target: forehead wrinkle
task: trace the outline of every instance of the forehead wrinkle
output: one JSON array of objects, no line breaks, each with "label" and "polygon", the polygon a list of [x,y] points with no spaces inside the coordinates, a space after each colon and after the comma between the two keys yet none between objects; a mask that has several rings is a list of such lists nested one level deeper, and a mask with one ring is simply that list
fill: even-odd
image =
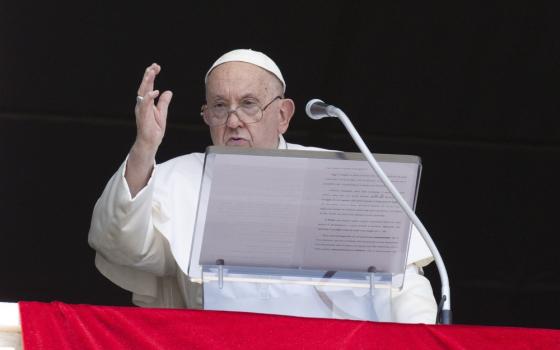
[{"label": "forehead wrinkle", "polygon": [[[259,93],[250,88],[248,89],[241,89],[235,88],[231,86],[225,87],[225,92],[218,91],[217,93],[210,94],[206,94],[212,97],[212,99],[223,99],[227,100],[232,99],[237,99],[254,98],[260,101]],[[269,89],[263,88],[265,89],[261,89],[266,92]],[[240,92],[235,90],[243,90]]]},{"label": "forehead wrinkle", "polygon": [[[240,62],[228,62],[216,67],[209,75],[206,88],[207,98],[210,91],[209,87],[213,87],[211,92],[217,97],[222,98],[229,98],[236,95],[248,96],[257,97],[263,95],[268,95],[269,91],[274,89],[277,79],[273,74],[257,66],[251,64]],[[231,90],[240,91],[234,95]],[[219,91],[226,88],[227,92]]]}]

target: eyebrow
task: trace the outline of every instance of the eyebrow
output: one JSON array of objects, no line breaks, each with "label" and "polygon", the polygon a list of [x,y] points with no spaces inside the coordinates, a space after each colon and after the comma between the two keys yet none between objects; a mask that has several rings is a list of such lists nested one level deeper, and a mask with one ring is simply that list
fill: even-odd
[{"label": "eyebrow", "polygon": [[241,98],[242,100],[248,98],[252,98],[257,100],[260,101],[260,98],[254,94],[250,93],[248,93],[241,96]]},{"label": "eyebrow", "polygon": [[[241,100],[248,98],[252,98],[257,100],[258,101],[262,100],[259,97],[253,93],[245,93],[240,97],[240,101]],[[229,101],[229,98],[227,98],[222,95],[216,95],[210,100],[214,101],[219,100],[224,100]]]}]

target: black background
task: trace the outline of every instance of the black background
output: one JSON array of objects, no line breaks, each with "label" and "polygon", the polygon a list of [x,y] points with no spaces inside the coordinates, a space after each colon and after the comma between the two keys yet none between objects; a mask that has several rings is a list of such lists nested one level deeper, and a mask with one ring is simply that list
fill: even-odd
[{"label": "black background", "polygon": [[[91,211],[105,184],[126,156],[135,136],[133,111],[136,89],[145,67],[155,61],[164,67],[156,86],[174,91],[166,136],[157,161],[204,149],[211,141],[198,113],[203,102],[203,76],[212,62],[228,50],[247,47],[266,52],[278,63],[287,81],[287,95],[296,101],[297,112],[286,138],[291,142],[356,152],[356,148],[338,120],[310,121],[303,112],[308,99],[318,97],[345,110],[374,152],[415,154],[422,157],[424,168],[417,212],[433,236],[445,260],[450,275],[455,323],[560,328],[560,296],[558,205],[560,194],[557,173],[560,151],[559,99],[560,57],[558,6],[539,2],[473,2],[455,3],[340,1],[303,2],[86,2],[0,2],[0,229],[0,301],[32,300],[117,305],[130,305],[130,295],[102,277],[93,267],[94,252],[86,245]],[[437,292],[440,288],[434,265],[426,270]]]}]

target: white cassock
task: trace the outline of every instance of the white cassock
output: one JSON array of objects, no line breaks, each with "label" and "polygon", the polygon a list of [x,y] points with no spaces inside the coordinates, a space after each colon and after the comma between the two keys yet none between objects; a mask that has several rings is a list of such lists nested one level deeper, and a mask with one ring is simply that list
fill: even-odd
[{"label": "white cassock", "polygon": [[[170,160],[155,167],[147,186],[132,198],[124,176],[126,160],[108,183],[94,210],[89,235],[89,243],[97,251],[95,263],[100,272],[117,285],[133,293],[133,301],[136,305],[149,307],[192,308],[202,308],[202,286],[189,280],[187,274],[204,160],[204,153],[194,153]],[[372,302],[367,289],[360,291],[328,287],[281,285],[256,285],[228,286],[225,292],[238,307],[248,311],[316,317],[371,319],[368,315]],[[403,289],[392,293],[392,321],[411,323],[434,323],[437,309],[430,282],[418,271],[433,260],[431,253],[417,231],[413,230],[410,243]],[[322,150],[288,143],[280,136],[279,149],[312,150]]]}]

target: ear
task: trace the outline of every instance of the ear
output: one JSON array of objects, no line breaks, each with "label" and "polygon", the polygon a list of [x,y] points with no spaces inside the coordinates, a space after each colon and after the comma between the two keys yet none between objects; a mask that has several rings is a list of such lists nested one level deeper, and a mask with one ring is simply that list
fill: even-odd
[{"label": "ear", "polygon": [[282,99],[281,101],[278,119],[279,117],[278,130],[279,134],[284,134],[287,130],[289,126],[290,121],[295,111],[295,105],[292,99]]}]

